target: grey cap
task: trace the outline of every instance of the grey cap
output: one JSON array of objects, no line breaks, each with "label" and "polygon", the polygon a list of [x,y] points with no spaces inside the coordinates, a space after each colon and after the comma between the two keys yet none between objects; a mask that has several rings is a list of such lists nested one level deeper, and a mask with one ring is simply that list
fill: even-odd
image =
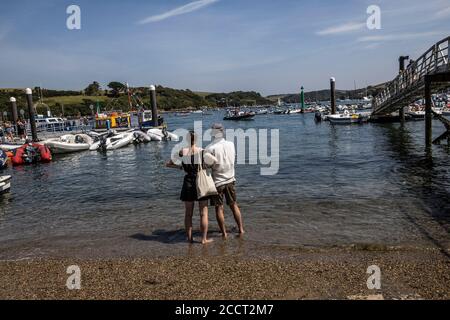
[{"label": "grey cap", "polygon": [[211,129],[220,131],[224,131],[224,128],[223,124],[219,123],[214,123],[211,128]]}]

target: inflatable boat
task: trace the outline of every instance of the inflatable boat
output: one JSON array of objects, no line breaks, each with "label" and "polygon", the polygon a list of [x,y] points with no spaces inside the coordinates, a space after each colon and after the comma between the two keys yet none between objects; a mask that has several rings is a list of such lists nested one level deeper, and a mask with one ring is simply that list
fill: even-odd
[{"label": "inflatable boat", "polygon": [[78,134],[74,135],[70,134],[69,135],[65,135],[55,139],[51,139],[47,140],[44,144],[49,147],[52,153],[56,154],[60,154],[76,152],[82,151],[89,150],[90,146],[94,143],[94,140],[89,136],[85,134]]},{"label": "inflatable boat", "polygon": [[11,183],[11,176],[0,176],[0,194],[2,194],[10,191]]},{"label": "inflatable boat", "polygon": [[37,163],[44,163],[49,162],[53,159],[50,151],[48,147],[42,144],[34,143],[27,143],[15,150],[14,156],[11,158],[13,165],[18,166],[16,165],[21,165]]},{"label": "inflatable boat", "polygon": [[151,141],[152,140],[150,136],[145,133],[141,131],[135,131],[133,132],[134,138],[133,142],[138,143],[147,143]]},{"label": "inflatable boat", "polygon": [[150,129],[147,131],[147,135],[153,140],[151,141],[178,141],[179,139],[179,137],[177,135],[167,131],[167,130],[160,129],[154,128],[155,129]]},{"label": "inflatable boat", "polygon": [[111,136],[103,136],[97,141],[90,146],[89,150],[94,151],[94,150],[103,151],[107,151],[116,150],[120,148],[124,147],[132,143],[135,138],[133,132],[128,132],[120,134]]}]

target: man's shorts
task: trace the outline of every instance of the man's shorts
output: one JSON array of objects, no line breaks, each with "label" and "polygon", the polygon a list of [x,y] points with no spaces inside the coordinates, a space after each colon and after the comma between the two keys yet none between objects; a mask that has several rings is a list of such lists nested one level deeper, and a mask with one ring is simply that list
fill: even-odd
[{"label": "man's shorts", "polygon": [[211,197],[210,202],[211,206],[220,206],[224,204],[224,197],[225,197],[227,205],[229,206],[234,204],[237,200],[236,195],[235,184],[234,182],[229,184],[218,187],[217,186],[218,195],[212,196]]}]

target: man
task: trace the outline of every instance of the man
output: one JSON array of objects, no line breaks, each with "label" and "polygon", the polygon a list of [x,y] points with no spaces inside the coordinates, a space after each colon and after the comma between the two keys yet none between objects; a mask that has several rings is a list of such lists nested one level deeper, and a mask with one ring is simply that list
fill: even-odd
[{"label": "man", "polygon": [[236,199],[235,180],[235,147],[233,143],[225,140],[224,135],[224,128],[222,124],[217,123],[212,125],[212,132],[213,142],[206,148],[206,152],[210,153],[218,160],[212,167],[212,176],[218,192],[218,195],[211,198],[211,205],[215,206],[216,216],[219,226],[224,238],[227,238],[227,233],[225,225],[224,212],[224,198],[232,211],[239,230],[240,235],[244,234],[243,224],[240,210]]}]

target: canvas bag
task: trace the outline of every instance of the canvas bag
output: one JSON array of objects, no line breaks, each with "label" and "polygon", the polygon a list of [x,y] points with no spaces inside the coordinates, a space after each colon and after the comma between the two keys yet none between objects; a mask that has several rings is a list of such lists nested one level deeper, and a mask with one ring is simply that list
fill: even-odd
[{"label": "canvas bag", "polygon": [[203,160],[204,152],[205,151],[202,151],[201,156],[201,162],[199,165],[199,171],[198,171],[196,180],[197,194],[198,199],[199,199],[210,196],[217,195],[218,193],[213,180],[210,170],[207,170],[203,169],[203,165],[204,159]]}]

